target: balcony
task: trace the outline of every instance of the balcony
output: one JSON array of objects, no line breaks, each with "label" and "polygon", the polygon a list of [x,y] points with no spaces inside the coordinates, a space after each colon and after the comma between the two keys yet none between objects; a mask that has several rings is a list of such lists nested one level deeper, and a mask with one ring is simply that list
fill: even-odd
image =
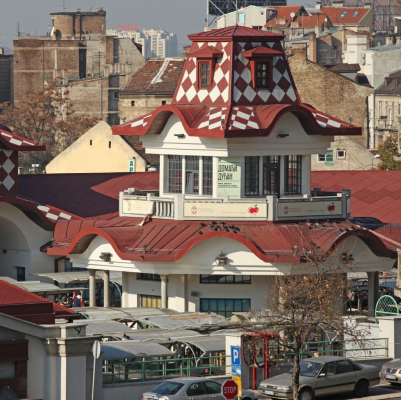
[{"label": "balcony", "polygon": [[223,219],[227,221],[276,221],[318,219],[344,219],[350,216],[351,208],[350,191],[336,192],[323,192],[315,188],[310,195],[294,195],[281,197],[271,196],[238,199],[220,198],[210,198],[181,195],[173,195],[169,197],[159,197],[152,193],[140,195],[130,190],[120,193],[120,216],[131,217],[143,217],[149,213],[155,219],[192,220],[204,220]]}]

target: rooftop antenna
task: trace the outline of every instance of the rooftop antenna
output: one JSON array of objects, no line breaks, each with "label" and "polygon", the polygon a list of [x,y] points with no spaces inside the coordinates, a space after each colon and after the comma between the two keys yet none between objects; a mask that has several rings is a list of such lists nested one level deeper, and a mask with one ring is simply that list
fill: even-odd
[{"label": "rooftop antenna", "polygon": [[58,7],[62,7],[63,8],[63,12],[65,12],[66,9],[65,4],[65,0],[62,0],[63,5],[62,3],[62,5],[57,5]]},{"label": "rooftop antenna", "polygon": [[236,26],[238,23],[238,0],[236,0]]}]

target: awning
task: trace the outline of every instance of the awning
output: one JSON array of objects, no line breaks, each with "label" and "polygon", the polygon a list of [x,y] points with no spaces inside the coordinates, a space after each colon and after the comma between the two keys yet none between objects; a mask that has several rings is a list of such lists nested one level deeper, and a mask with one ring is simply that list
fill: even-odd
[{"label": "awning", "polygon": [[101,343],[101,349],[103,353],[103,359],[105,360],[134,358],[139,357],[144,358],[148,357],[169,356],[175,355],[169,350],[163,346],[159,344],[155,343],[147,343],[136,341],[121,341],[119,342],[111,342]]},{"label": "awning", "polygon": [[8,277],[0,277],[0,279],[25,290],[31,293],[34,293],[40,295],[57,295],[66,293],[70,292],[74,290],[87,290],[84,288],[60,288],[55,285],[38,281],[18,281]]},{"label": "awning", "polygon": [[151,316],[145,319],[143,318],[138,318],[138,321],[145,325],[150,325],[157,328],[164,329],[178,329],[193,328],[203,326],[210,326],[214,325],[219,326],[225,326],[229,325],[228,321],[223,317],[218,315],[203,313],[180,313],[176,315],[155,316]]},{"label": "awning", "polygon": [[141,307],[124,308],[112,307],[107,308],[99,307],[83,307],[85,308],[80,308],[78,312],[86,318],[90,319],[116,321],[132,321],[132,322],[136,321],[140,318],[146,318],[157,315],[166,315],[179,314],[175,311],[170,309],[161,309]]},{"label": "awning", "polygon": [[[89,271],[83,271],[81,272],[66,272],[50,273],[46,273],[32,274],[34,275],[47,277],[62,284],[85,283],[89,281]],[[110,281],[115,283],[122,284],[122,272],[110,271]],[[97,282],[102,282],[104,276],[103,271],[97,270],[95,275]]]},{"label": "awning", "polygon": [[189,345],[193,345],[197,347],[201,350],[206,353],[217,352],[225,352],[226,348],[226,341],[224,335],[220,335],[206,336],[202,335],[201,337],[196,336],[188,338],[181,338],[180,341]]},{"label": "awning", "polygon": [[74,324],[87,325],[86,330],[87,335],[93,335],[114,336],[121,336],[125,333],[131,335],[132,330],[126,325],[122,323],[113,321],[85,320],[81,320],[77,321],[74,321]]}]

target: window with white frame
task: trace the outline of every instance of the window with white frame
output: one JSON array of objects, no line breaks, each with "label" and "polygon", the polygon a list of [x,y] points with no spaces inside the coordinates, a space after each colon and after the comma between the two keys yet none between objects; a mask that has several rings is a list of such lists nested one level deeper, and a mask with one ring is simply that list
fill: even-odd
[{"label": "window with white frame", "polygon": [[245,196],[259,196],[259,156],[250,156],[245,158]]},{"label": "window with white frame", "polygon": [[212,157],[203,157],[203,195],[212,195],[213,191],[213,161]]},{"label": "window with white frame", "polygon": [[186,156],[186,173],[185,192],[188,194],[199,194],[199,156]]},{"label": "window with white frame", "polygon": [[182,156],[176,155],[168,155],[168,193],[182,193]]},{"label": "window with white frame", "polygon": [[317,157],[317,162],[320,163],[325,162],[326,158],[326,155],[324,154],[318,154]]},{"label": "window with white frame", "polygon": [[337,159],[345,159],[346,157],[346,151],[341,149],[337,149]]},{"label": "window with white frame", "polygon": [[[170,155],[167,157],[166,170],[167,189],[166,193],[181,193],[192,194],[212,195],[213,191],[213,157],[186,156]],[[182,181],[183,165],[184,158],[185,160],[185,173],[184,182]]]},{"label": "window with white frame", "polygon": [[284,192],[286,195],[295,194],[301,194],[301,188],[302,166],[302,156],[298,155],[291,155],[289,156],[285,156],[284,159]]},{"label": "window with white frame", "polygon": [[280,156],[263,156],[263,195],[279,195],[280,189]]}]

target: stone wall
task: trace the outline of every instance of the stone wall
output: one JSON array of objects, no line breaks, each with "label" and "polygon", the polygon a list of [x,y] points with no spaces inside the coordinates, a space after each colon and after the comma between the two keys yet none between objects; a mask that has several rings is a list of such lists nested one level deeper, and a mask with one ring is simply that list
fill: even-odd
[{"label": "stone wall", "polygon": [[291,71],[301,99],[302,103],[306,103],[321,111],[331,115],[347,122],[351,122],[355,126],[362,127],[363,131],[363,136],[353,138],[363,146],[367,147],[368,129],[368,121],[367,98],[374,90],[370,87],[358,84],[353,81],[338,74],[331,72],[324,67],[307,60],[306,57],[306,48],[302,49],[293,49],[291,55],[288,59]]}]

